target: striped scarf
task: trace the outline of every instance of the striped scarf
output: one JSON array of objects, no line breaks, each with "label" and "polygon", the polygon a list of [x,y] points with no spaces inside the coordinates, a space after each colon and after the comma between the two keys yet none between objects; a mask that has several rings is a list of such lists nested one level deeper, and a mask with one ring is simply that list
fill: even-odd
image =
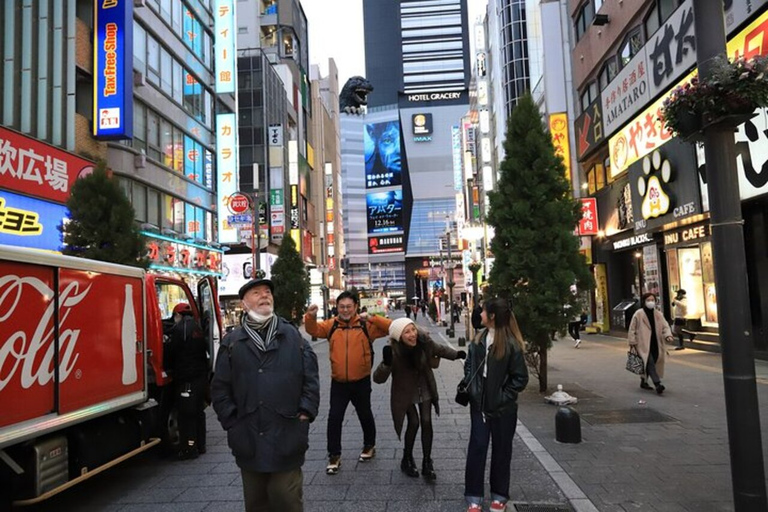
[{"label": "striped scarf", "polygon": [[[266,324],[261,325],[254,322],[247,314],[243,316],[242,325],[245,331],[260,351],[265,352],[269,347],[273,341],[278,322],[274,316],[268,320]],[[266,340],[262,338],[258,331],[267,327],[267,331]]]}]

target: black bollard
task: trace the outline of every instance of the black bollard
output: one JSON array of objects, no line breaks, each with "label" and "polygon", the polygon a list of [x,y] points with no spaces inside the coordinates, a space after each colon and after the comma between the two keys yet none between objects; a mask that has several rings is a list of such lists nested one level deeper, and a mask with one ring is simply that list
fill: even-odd
[{"label": "black bollard", "polygon": [[458,346],[462,347],[465,346],[466,346],[466,338],[464,337],[459,337],[458,340]]},{"label": "black bollard", "polygon": [[556,441],[563,443],[581,443],[581,437],[580,417],[577,411],[570,407],[562,406],[557,411],[555,420],[556,424]]}]

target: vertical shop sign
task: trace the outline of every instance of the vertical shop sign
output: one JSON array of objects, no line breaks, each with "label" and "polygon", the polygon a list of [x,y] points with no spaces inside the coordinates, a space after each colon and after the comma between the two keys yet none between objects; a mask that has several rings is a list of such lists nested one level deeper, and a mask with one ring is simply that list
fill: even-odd
[{"label": "vertical shop sign", "polygon": [[602,103],[599,97],[576,119],[575,126],[577,141],[577,155],[580,160],[586,156],[600,144],[604,139]]},{"label": "vertical shop sign", "polygon": [[236,92],[236,81],[235,48],[236,34],[234,30],[235,10],[235,0],[216,0],[214,6],[214,25],[215,35],[214,39],[216,56],[214,60],[215,72],[215,89],[217,94]]},{"label": "vertical shop sign", "polygon": [[608,290],[606,264],[602,263],[594,264],[594,274],[596,286],[595,291],[596,314],[594,323],[599,327],[602,332],[608,332],[610,325],[610,311],[608,297]]},{"label": "vertical shop sign", "polygon": [[237,230],[227,222],[226,214],[230,197],[239,189],[238,182],[238,169],[237,122],[235,113],[217,114],[216,130],[217,186],[218,224],[218,243],[237,243]]},{"label": "vertical shop sign", "polygon": [[133,0],[105,0],[96,2],[94,13],[94,118],[93,133],[96,138],[116,140],[132,138],[133,134],[133,58]]},{"label": "vertical shop sign", "polygon": [[582,217],[579,222],[579,234],[582,236],[598,235],[599,224],[597,213],[597,202],[596,198],[581,198],[582,210]]},{"label": "vertical shop sign", "polygon": [[460,129],[458,125],[451,126],[452,155],[454,183],[454,191],[461,191],[463,188],[463,180],[462,157],[461,151],[462,149],[462,141]]},{"label": "vertical shop sign", "polygon": [[656,244],[651,244],[643,247],[643,293],[651,292],[655,294],[661,303],[663,300],[661,282],[661,275],[659,270],[658,251]]},{"label": "vertical shop sign", "polygon": [[300,225],[299,218],[298,191],[298,185],[291,185],[291,199],[290,222],[290,226],[292,230],[299,229]]},{"label": "vertical shop sign", "polygon": [[567,113],[556,113],[549,116],[549,128],[556,155],[562,158],[565,169],[565,176],[570,186],[571,184],[571,171],[569,139]]}]

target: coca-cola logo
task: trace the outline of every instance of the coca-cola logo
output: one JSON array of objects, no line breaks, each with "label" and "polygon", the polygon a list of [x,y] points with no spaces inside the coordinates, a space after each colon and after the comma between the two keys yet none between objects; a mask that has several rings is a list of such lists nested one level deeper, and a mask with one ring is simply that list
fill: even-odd
[{"label": "coca-cola logo", "polygon": [[[54,314],[55,304],[53,300],[54,292],[47,284],[37,278],[28,276],[7,275],[0,278],[0,324],[11,323],[12,328],[21,327],[3,340],[0,346],[0,392],[18,375],[21,389],[28,389],[35,384],[45,386],[54,379],[54,338],[52,318]],[[66,286],[59,296],[59,354],[60,358],[59,377],[61,382],[65,381],[75,368],[79,355],[76,349],[81,330],[64,327],[72,309],[85,299],[92,285],[81,291],[81,283],[74,281]],[[24,321],[14,317],[15,312],[29,302],[29,296],[24,293],[31,288],[40,294],[48,304],[34,329],[24,330]]]}]

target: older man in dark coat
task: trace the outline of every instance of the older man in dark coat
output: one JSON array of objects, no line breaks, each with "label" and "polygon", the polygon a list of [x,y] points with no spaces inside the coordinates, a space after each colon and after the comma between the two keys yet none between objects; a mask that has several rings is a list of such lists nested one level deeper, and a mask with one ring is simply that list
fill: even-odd
[{"label": "older man in dark coat", "polygon": [[240,326],[225,337],[219,350],[212,387],[213,406],[227,434],[228,443],[241,470],[246,512],[303,512],[303,475],[301,470],[308,445],[309,424],[317,415],[319,404],[319,382],[317,357],[310,345],[290,323],[274,314],[272,292],[274,288],[270,279],[254,279],[243,286],[239,293],[245,313]]}]

